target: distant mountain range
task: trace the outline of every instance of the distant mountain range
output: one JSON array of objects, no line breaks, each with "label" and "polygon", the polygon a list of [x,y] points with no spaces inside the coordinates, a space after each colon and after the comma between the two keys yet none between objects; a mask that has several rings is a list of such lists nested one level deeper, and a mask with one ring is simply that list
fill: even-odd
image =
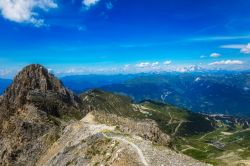
[{"label": "distant mountain range", "polygon": [[[170,73],[153,74],[147,73],[142,74],[120,75],[89,75],[69,76],[61,78],[61,79],[65,86],[79,94],[89,89],[98,88],[108,91],[129,96],[136,102],[139,102],[143,100],[153,100],[168,103],[190,110],[197,112],[210,113],[217,113],[240,116],[250,116],[250,72],[212,71],[194,72],[178,73],[174,72]],[[11,80],[7,80],[1,79],[0,92],[10,84]]]},{"label": "distant mountain range", "polygon": [[139,75],[134,75],[130,74],[132,75],[75,75],[63,77],[61,79],[64,84],[70,89],[77,93],[80,93],[90,89],[101,87],[106,85],[110,85],[123,82],[134,78],[138,76]]},{"label": "distant mountain range", "polygon": [[207,73],[203,74],[199,73],[187,73],[185,74],[166,74],[146,76],[141,76],[121,83],[103,86],[101,89],[121,94],[127,95],[137,102],[147,99],[170,103],[177,106],[197,112],[212,113],[219,113],[233,115],[246,116],[250,115],[250,73],[241,73],[219,74]]}]

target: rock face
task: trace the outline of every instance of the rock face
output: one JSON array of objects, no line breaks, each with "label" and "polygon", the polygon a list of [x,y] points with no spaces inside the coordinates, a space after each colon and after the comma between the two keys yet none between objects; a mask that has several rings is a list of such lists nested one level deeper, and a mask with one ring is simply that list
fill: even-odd
[{"label": "rock face", "polygon": [[97,121],[104,124],[108,124],[117,126],[123,133],[128,134],[136,135],[142,137],[143,139],[152,141],[152,142],[167,146],[169,146],[170,142],[170,137],[165,133],[160,130],[156,122],[152,120],[147,119],[147,120],[136,121],[130,118],[128,118],[120,117],[114,114],[109,114],[102,112],[101,112],[96,111],[92,113],[95,115]]},{"label": "rock face", "polygon": [[34,165],[38,157],[59,137],[61,129],[66,122],[71,119],[80,119],[85,114],[81,109],[81,103],[77,96],[63,86],[61,82],[52,75],[48,73],[47,69],[40,65],[31,65],[24,68],[15,78],[13,82],[1,98],[0,107],[0,165]]},{"label": "rock face", "polygon": [[[15,78],[11,85],[6,91],[3,96],[3,102],[8,110],[15,110],[21,107],[26,104],[33,104],[40,109],[52,115],[59,116],[66,114],[70,114],[69,110],[76,108],[73,112],[80,108],[80,104],[79,103],[80,101],[77,96],[63,86],[61,82],[51,74],[49,74],[48,70],[42,66],[37,64],[35,65],[30,65],[24,68]],[[65,107],[73,107],[65,112]]]},{"label": "rock face", "polygon": [[101,123],[106,124],[118,126],[121,131],[125,133],[130,134],[137,135],[145,139],[164,145],[168,146],[170,141],[170,137],[166,134],[162,132],[155,121],[150,119],[141,117],[143,116],[141,112],[137,111],[135,107],[131,104],[131,100],[124,96],[115,95],[110,93],[104,92],[100,90],[92,90],[80,96],[84,105],[86,112],[92,112],[95,116],[97,121]]}]

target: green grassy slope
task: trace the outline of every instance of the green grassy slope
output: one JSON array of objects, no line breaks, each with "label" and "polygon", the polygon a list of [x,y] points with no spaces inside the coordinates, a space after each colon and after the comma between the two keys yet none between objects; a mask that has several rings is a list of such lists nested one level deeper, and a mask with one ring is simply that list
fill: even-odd
[{"label": "green grassy slope", "polygon": [[163,132],[171,136],[172,142],[171,144],[173,148],[196,159],[215,165],[226,165],[237,162],[239,163],[243,160],[250,160],[250,130],[240,125],[229,125],[224,121],[214,119],[210,119],[205,115],[195,113],[175,107],[171,105],[161,103],[147,100],[137,104],[133,104],[130,98],[123,96],[110,93],[99,90],[94,90],[80,95],[85,107],[93,107],[89,110],[103,111],[121,116],[122,117],[131,118],[135,120],[151,119],[155,121]]}]

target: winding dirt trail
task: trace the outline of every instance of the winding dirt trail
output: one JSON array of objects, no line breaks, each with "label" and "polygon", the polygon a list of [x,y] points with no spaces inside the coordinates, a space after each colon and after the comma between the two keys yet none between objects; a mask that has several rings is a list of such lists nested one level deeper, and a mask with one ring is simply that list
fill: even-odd
[{"label": "winding dirt trail", "polygon": [[168,123],[168,125],[172,124],[172,120],[173,120],[172,116],[170,112],[168,112],[170,119]]},{"label": "winding dirt trail", "polygon": [[142,151],[137,145],[132,142],[128,141],[128,140],[118,136],[108,136],[105,134],[106,137],[109,138],[120,141],[126,144],[128,144],[133,147],[136,151],[140,159],[144,166],[149,166],[149,165],[146,160]]},{"label": "winding dirt trail", "polygon": [[176,128],[175,129],[174,133],[171,135],[176,135],[176,134],[181,126],[184,122],[185,121],[180,121],[180,122]]}]

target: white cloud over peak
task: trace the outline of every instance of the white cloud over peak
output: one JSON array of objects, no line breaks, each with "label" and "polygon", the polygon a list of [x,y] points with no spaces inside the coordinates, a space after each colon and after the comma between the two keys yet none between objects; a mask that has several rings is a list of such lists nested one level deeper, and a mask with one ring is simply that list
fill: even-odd
[{"label": "white cloud over peak", "polygon": [[218,61],[210,63],[209,65],[241,65],[245,62],[238,60],[221,60],[223,61]]},{"label": "white cloud over peak", "polygon": [[100,0],[83,0],[83,4],[86,5],[84,6],[88,8],[98,3]]},{"label": "white cloud over peak", "polygon": [[217,53],[213,53],[209,56],[213,58],[217,58],[221,56],[221,54]]},{"label": "white cloud over peak", "polygon": [[44,24],[44,20],[40,18],[38,13],[33,10],[38,9],[45,11],[47,11],[50,9],[57,8],[57,4],[52,0],[0,0],[0,10],[3,17],[8,20],[20,23],[30,23],[35,25],[36,26],[40,26]]}]

